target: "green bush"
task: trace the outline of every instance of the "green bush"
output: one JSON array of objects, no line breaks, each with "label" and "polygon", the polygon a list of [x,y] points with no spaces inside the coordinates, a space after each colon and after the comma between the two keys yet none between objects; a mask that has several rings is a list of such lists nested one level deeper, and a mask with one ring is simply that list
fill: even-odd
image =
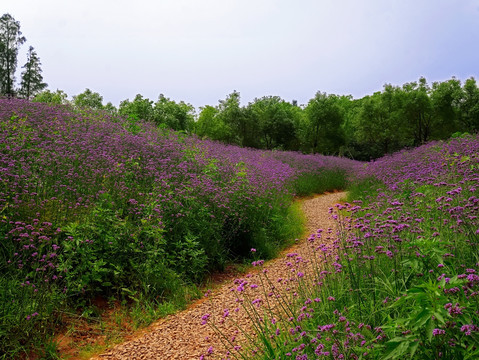
[{"label": "green bush", "polygon": [[[165,270],[165,243],[160,226],[143,221],[143,226],[139,227],[118,215],[107,201],[103,201],[96,206],[89,216],[85,218],[80,222],[73,222],[63,227],[64,238],[60,245],[62,250],[59,256],[59,268],[64,272],[65,286],[69,295],[87,297],[101,294],[107,296],[121,293],[124,288],[135,290],[142,288],[143,276],[142,271],[147,263],[154,267],[150,271]],[[162,289],[165,285],[153,284],[153,286]]]}]

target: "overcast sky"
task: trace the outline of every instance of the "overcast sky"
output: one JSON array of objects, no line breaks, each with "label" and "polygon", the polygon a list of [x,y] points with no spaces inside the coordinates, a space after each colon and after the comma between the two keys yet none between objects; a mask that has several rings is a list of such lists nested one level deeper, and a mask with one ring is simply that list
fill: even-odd
[{"label": "overcast sky", "polygon": [[239,91],[244,106],[258,96],[277,95],[289,101],[295,99],[304,104],[318,91],[343,95],[351,94],[356,98],[381,90],[385,83],[400,85],[425,76],[429,83],[446,80],[454,76],[462,80],[473,76],[479,79],[479,0],[186,0],[1,0],[0,13],[10,13],[21,25],[21,30],[28,41],[20,48],[19,68],[24,64],[28,47],[33,46],[41,59],[44,79],[52,90],[63,89],[70,97],[88,88],[101,94],[106,102],[111,101],[114,105],[139,93],[153,100],[161,93],[177,101],[182,100],[195,106],[214,105],[234,90]]}]

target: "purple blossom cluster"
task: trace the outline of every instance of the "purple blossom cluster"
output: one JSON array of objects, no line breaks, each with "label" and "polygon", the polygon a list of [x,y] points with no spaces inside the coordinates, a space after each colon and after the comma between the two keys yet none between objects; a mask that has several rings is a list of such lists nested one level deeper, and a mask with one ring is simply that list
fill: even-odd
[{"label": "purple blossom cluster", "polygon": [[[479,201],[477,187],[479,179],[479,137],[475,135],[443,142],[434,142],[413,150],[405,151],[379,159],[360,169],[361,177],[379,179],[375,189],[361,199],[348,204],[337,206],[340,217],[340,232],[338,238],[336,262],[342,265],[343,279],[349,286],[348,308],[353,301],[358,312],[357,318],[376,327],[384,327],[385,347],[378,346],[372,353],[384,353],[385,349],[397,352],[396,358],[412,354],[420,358],[455,358],[478,352],[475,330],[464,336],[464,326],[473,325],[472,330],[479,321],[478,303],[479,287],[474,275],[479,267],[479,256],[472,249],[477,248],[479,240],[476,232],[479,227]],[[365,315],[370,309],[377,309],[374,316]]]},{"label": "purple blossom cluster", "polygon": [[336,169],[346,171],[352,179],[364,166],[365,163],[343,157],[332,156],[317,154],[303,154],[299,152],[287,151],[273,151],[266,154],[291,166],[296,170],[296,176],[300,176],[302,174],[312,174],[319,173],[325,169],[330,170]]},{"label": "purple blossom cluster", "polygon": [[[471,182],[471,186],[475,189],[473,182],[477,180],[477,156],[478,146],[477,136],[470,136],[452,139],[448,141],[434,141],[420,147],[410,150],[405,150],[391,155],[387,155],[370,163],[366,166],[358,167],[356,173],[362,177],[373,177],[379,179],[387,185],[390,189],[395,190],[409,183],[419,186],[426,185],[445,186],[456,183],[458,188],[465,181]],[[449,187],[448,191],[455,190]]]}]

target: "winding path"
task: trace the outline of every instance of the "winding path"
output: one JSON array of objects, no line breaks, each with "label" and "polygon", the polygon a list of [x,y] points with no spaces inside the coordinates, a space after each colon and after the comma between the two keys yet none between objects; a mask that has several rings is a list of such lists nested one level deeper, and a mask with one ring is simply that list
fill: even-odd
[{"label": "winding path", "polygon": [[[203,314],[211,314],[210,322],[214,317],[216,326],[230,338],[236,335],[238,344],[241,344],[241,335],[234,324],[235,322],[245,329],[250,328],[249,320],[244,312],[232,310],[238,307],[236,289],[238,285],[230,281],[226,281],[206,298],[198,301],[185,310],[160,320],[150,326],[135,339],[116,346],[105,353],[91,358],[95,360],[128,359],[179,359],[183,360],[194,359],[198,360],[200,356],[206,354],[210,347],[214,347],[214,354],[220,354],[224,353],[220,339],[210,326],[201,324]],[[345,192],[340,192],[321,195],[310,199],[303,200],[302,207],[307,220],[307,227],[308,233],[312,233],[319,229],[324,229],[323,242],[328,240],[328,229],[333,229],[335,225],[328,212],[329,208],[340,201],[344,196]],[[266,263],[269,278],[283,278],[287,279],[290,275],[290,269],[284,264],[291,259],[286,258],[286,252],[281,256]],[[307,240],[303,239],[286,251],[289,253],[294,252],[306,258],[309,248]],[[225,309],[230,309],[234,321],[221,321]],[[254,271],[245,276],[250,284],[254,284],[257,275]],[[307,271],[307,262],[305,262],[305,271]]]}]

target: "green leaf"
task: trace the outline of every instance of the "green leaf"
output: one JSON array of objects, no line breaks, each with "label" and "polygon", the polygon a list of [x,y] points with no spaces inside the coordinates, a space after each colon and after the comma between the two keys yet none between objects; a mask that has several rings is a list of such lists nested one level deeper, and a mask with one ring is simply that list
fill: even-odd
[{"label": "green leaf", "polygon": [[411,345],[410,343],[409,349],[410,359],[412,359],[414,355],[417,350],[419,345],[419,341],[414,341]]},{"label": "green leaf", "polygon": [[415,321],[415,326],[418,328],[423,326],[427,321],[431,319],[432,314],[430,309],[429,308],[425,308],[427,309],[424,309],[416,316]]},{"label": "green leaf", "polygon": [[[469,349],[468,348],[468,353],[465,354],[464,360],[469,360],[469,359],[473,360],[474,359],[478,359],[479,357],[479,348],[474,351],[473,349],[471,353],[469,353]],[[470,349],[472,348],[471,346]]]},{"label": "green leaf", "polygon": [[444,318],[443,318],[442,314],[436,311],[436,312],[433,313],[435,318],[438,319],[441,324],[444,324],[445,322]]},{"label": "green leaf", "polygon": [[407,353],[409,346],[409,342],[407,339],[401,338],[394,338],[386,343],[386,351],[385,356],[383,360],[398,358],[403,358],[406,353]]},{"label": "green leaf", "polygon": [[432,318],[430,318],[427,322],[426,326],[426,330],[428,341],[430,342],[432,341],[434,326],[435,328],[435,324]]}]

